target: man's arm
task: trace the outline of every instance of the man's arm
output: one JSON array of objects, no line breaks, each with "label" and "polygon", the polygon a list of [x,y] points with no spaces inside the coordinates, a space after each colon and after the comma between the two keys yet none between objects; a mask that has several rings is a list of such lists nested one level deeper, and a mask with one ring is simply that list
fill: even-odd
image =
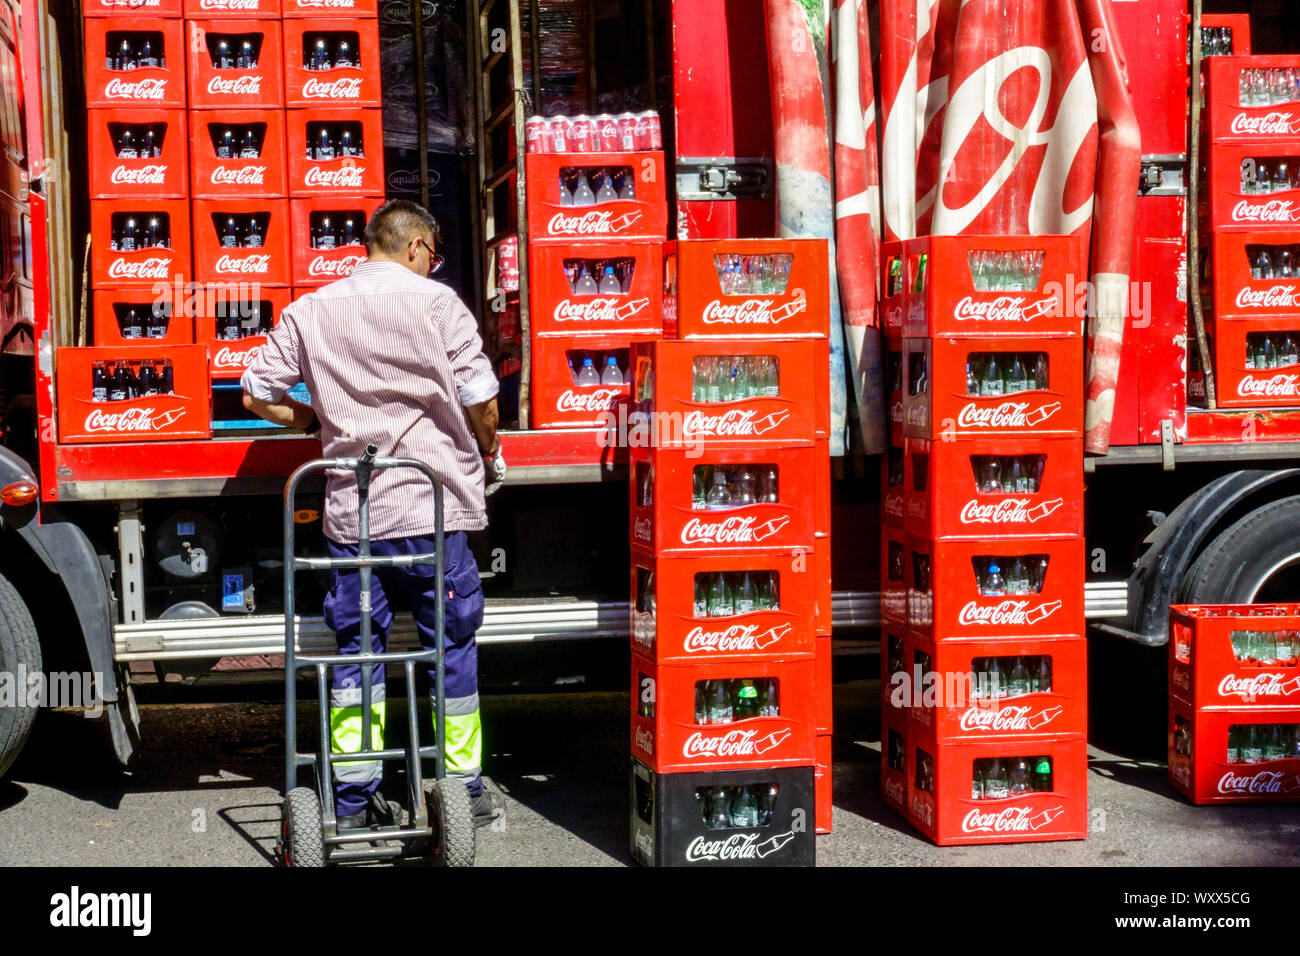
[{"label": "man's arm", "polygon": [[311,431],[318,423],[316,414],[311,407],[289,397],[286,391],[302,380],[300,351],[294,323],[289,317],[287,308],[280,321],[241,378],[243,408],[274,424]]},{"label": "man's arm", "polygon": [[274,424],[309,431],[317,422],[317,416],[311,406],[299,402],[285,395],[278,401],[265,401],[245,392],[243,396],[243,405],[245,409]]},{"label": "man's arm", "polygon": [[486,401],[465,407],[465,412],[479,447],[485,457],[492,455],[496,451],[498,441],[496,433],[499,417],[497,401],[494,397]]}]

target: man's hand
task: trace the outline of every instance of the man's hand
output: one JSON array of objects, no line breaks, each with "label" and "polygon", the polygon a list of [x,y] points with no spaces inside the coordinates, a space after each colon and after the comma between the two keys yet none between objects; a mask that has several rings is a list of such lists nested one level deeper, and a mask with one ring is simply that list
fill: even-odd
[{"label": "man's hand", "polygon": [[492,454],[483,456],[483,460],[485,475],[485,487],[484,491],[485,497],[490,497],[498,491],[504,482],[507,469],[502,453],[499,438]]},{"label": "man's hand", "polygon": [[243,392],[243,405],[245,409],[272,423],[290,428],[305,430],[319,427],[316,414],[310,405],[303,404],[285,395],[279,402],[268,402],[255,398],[247,392]]}]

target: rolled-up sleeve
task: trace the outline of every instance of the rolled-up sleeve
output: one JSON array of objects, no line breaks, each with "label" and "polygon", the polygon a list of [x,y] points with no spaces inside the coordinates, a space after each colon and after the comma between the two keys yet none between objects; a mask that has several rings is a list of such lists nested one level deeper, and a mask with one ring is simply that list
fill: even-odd
[{"label": "rolled-up sleeve", "polygon": [[278,402],[290,388],[302,381],[302,360],[300,342],[296,329],[296,324],[288,308],[282,312],[280,322],[268,336],[266,342],[257,353],[241,377],[241,386],[244,392],[261,401]]},{"label": "rolled-up sleeve", "polygon": [[454,377],[459,402],[463,406],[472,406],[486,401],[498,395],[499,386],[490,361],[484,353],[474,317],[459,299],[452,296],[449,312],[444,312],[445,317],[442,331]]}]

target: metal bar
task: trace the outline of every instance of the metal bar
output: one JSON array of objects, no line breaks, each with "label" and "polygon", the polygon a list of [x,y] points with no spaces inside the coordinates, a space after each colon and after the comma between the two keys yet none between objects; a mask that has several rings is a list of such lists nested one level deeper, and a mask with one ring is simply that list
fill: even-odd
[{"label": "metal bar", "polygon": [[[423,650],[418,651],[404,652],[388,652],[372,655],[376,664],[400,664],[404,665],[408,662],[433,664],[435,655],[433,649]],[[303,655],[299,654],[296,658],[298,668],[314,667],[318,665],[329,666],[339,666],[357,663],[357,655],[342,654],[324,655]]]},{"label": "metal bar", "polygon": [[508,52],[506,49],[496,51],[492,51],[482,62],[481,67],[482,72],[489,73],[495,68]]},{"label": "metal bar", "polygon": [[[485,186],[485,190],[489,192],[496,190],[507,181],[511,175],[517,172],[518,167],[514,160],[510,160],[504,165],[490,174]],[[507,230],[505,236],[515,235],[516,233]]]},{"label": "metal bar", "polygon": [[[365,562],[358,567],[360,587],[360,648],[362,711],[362,734],[359,751],[365,753],[372,749],[372,720],[373,692],[371,684],[373,677],[373,652],[371,630],[371,569]],[[356,475],[358,491],[358,556],[364,562],[370,558],[369,524],[369,486],[371,462],[378,450],[373,444],[367,447],[367,453],[358,464]]]},{"label": "metal bar", "polygon": [[121,602],[123,623],[132,624],[143,622],[145,618],[143,568],[143,528],[139,503],[133,499],[119,502],[117,526],[119,545],[119,570],[121,578]]},{"label": "metal bar", "polygon": [[310,558],[296,557],[293,562],[297,570],[359,569],[363,568],[408,567],[432,563],[432,555],[398,555],[384,556],[380,555],[367,558]]},{"label": "metal bar", "polygon": [[318,791],[320,795],[321,805],[328,817],[334,816],[335,802],[333,798],[333,776],[330,760],[333,744],[330,723],[330,708],[326,690],[328,677],[325,664],[318,664],[316,668],[318,709],[318,731],[320,735],[318,750],[321,758],[314,762],[319,769],[317,776]]},{"label": "metal bar", "polygon": [[491,131],[501,124],[503,120],[512,115],[513,109],[513,98],[505,101],[495,109],[491,113],[486,119],[484,125],[486,131]]},{"label": "metal bar", "polygon": [[420,177],[421,205],[428,209],[429,203],[428,129],[423,20],[424,6],[422,0],[412,0],[411,9],[415,65],[417,135]]},{"label": "metal bar", "polygon": [[419,758],[416,747],[419,740],[418,723],[418,709],[416,697],[415,672],[415,661],[408,659],[404,666],[405,687],[408,704],[408,739],[411,745],[406,749],[408,796],[412,813],[412,822],[415,822],[416,811],[422,801],[422,762]]},{"label": "metal bar", "polygon": [[293,520],[293,478],[285,485],[282,515],[284,616],[285,692],[285,711],[286,733],[285,756],[285,795],[297,786],[298,755],[297,728],[297,698],[296,625],[294,612],[295,598],[295,576],[293,570],[293,557],[295,546],[295,526]]},{"label": "metal bar", "polygon": [[[530,305],[529,236],[526,227],[527,218],[526,145],[524,103],[526,92],[523,78],[521,44],[521,20],[518,0],[510,0],[510,15],[513,101],[515,110],[516,228],[518,240],[520,352],[519,424],[521,428],[528,429],[530,420],[531,361]],[[538,37],[540,33],[540,21],[536,0],[531,0],[531,27],[534,75],[540,76]],[[540,114],[542,99],[541,86],[535,87],[536,104],[533,109]]]},{"label": "metal bar", "polygon": [[1201,99],[1194,86],[1200,82],[1202,54],[1201,33],[1202,0],[1193,0],[1190,27],[1192,34],[1190,74],[1194,85],[1190,99],[1189,164],[1187,214],[1188,230],[1187,296],[1192,309],[1198,351],[1205,380],[1207,407],[1212,410],[1217,408],[1213,362],[1209,347],[1200,294],[1199,192],[1200,184],[1199,168]]}]

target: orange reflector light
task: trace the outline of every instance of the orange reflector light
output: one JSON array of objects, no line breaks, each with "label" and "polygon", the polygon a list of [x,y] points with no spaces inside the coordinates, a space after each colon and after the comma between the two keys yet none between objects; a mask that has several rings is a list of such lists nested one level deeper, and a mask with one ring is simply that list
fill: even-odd
[{"label": "orange reflector light", "polygon": [[312,523],[320,519],[320,511],[313,509],[299,509],[294,512],[293,519],[295,524],[303,524]]},{"label": "orange reflector light", "polygon": [[0,500],[6,505],[17,507],[25,506],[33,502],[39,494],[39,489],[33,481],[24,478],[6,485],[0,489]]}]

